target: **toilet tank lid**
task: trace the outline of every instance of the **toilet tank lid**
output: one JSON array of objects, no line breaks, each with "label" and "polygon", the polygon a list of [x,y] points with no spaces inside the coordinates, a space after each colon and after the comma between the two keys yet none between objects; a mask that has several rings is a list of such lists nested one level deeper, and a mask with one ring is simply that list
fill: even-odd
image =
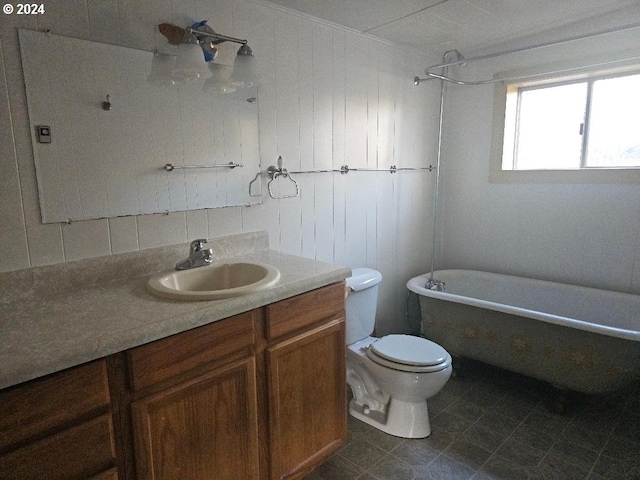
[{"label": "toilet tank lid", "polygon": [[352,271],[352,275],[346,279],[347,286],[353,288],[354,291],[359,291],[378,285],[382,279],[381,273],[373,269],[367,268],[354,268]]}]

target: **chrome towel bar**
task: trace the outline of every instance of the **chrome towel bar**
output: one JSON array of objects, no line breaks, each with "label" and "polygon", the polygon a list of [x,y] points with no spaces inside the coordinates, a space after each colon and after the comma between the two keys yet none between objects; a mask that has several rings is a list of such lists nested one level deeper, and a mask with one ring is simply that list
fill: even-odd
[{"label": "chrome towel bar", "polygon": [[[268,166],[267,173],[270,179],[268,186],[269,195],[274,199],[290,198],[298,196],[300,190],[298,182],[290,174],[332,173],[339,173],[343,175],[353,171],[380,172],[387,172],[392,174],[401,171],[418,171],[422,170],[431,172],[436,168],[432,166],[424,167],[398,167],[393,165],[386,169],[364,168],[356,167],[351,169],[348,165],[344,165],[337,169],[326,169],[295,171],[289,171],[283,167],[283,158],[279,156],[277,162],[277,166]],[[295,184],[296,192],[292,194],[280,196],[273,195],[271,184],[277,177],[282,177],[287,178]]]},{"label": "chrome towel bar", "polygon": [[238,163],[230,162],[226,164],[201,165],[175,165],[168,163],[164,165],[163,169],[170,172],[170,171],[182,169],[196,169],[219,168],[228,168],[233,169],[237,167],[242,167],[245,165]]}]

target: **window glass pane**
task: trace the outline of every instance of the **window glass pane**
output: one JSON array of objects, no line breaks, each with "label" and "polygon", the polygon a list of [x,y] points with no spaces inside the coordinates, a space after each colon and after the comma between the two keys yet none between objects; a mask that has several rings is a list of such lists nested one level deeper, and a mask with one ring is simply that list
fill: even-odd
[{"label": "window glass pane", "polygon": [[640,75],[628,76],[594,81],[591,106],[588,151],[586,166],[593,167],[640,166]]},{"label": "window glass pane", "polygon": [[575,169],[580,168],[582,141],[580,126],[584,119],[587,91],[587,83],[577,83],[566,85],[521,91],[517,136],[516,158],[514,168],[519,170],[542,169]]}]

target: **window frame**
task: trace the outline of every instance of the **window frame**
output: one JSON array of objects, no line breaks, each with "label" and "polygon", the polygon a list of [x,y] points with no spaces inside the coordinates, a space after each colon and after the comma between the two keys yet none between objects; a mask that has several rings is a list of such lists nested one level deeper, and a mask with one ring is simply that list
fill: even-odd
[{"label": "window frame", "polygon": [[[593,86],[596,81],[635,75],[640,75],[640,64],[614,70],[586,72],[577,75],[552,77],[539,80],[507,83],[503,82],[495,84],[494,99],[493,132],[492,131],[490,182],[503,183],[640,183],[640,166],[603,167],[586,165],[591,117],[591,107],[593,95]],[[586,108],[583,123],[582,145],[579,168],[569,169],[535,169],[519,170],[515,169],[517,141],[516,135],[518,127],[521,91],[540,89],[577,83],[587,83]],[[515,101],[508,102],[508,97],[516,95]],[[504,162],[507,154],[508,162]]]}]

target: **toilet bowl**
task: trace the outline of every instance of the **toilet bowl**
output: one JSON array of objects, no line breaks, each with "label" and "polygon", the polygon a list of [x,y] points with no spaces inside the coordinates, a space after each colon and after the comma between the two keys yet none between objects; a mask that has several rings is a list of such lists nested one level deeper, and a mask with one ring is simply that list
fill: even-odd
[{"label": "toilet bowl", "polygon": [[390,335],[379,338],[371,336],[375,322],[377,287],[381,280],[380,272],[370,269],[358,268],[352,270],[352,276],[347,279],[348,294],[347,299],[347,381],[354,395],[348,407],[351,415],[389,434],[404,438],[425,438],[431,433],[427,403],[427,399],[439,392],[451,376],[451,356],[439,345],[423,338],[407,335]]}]

